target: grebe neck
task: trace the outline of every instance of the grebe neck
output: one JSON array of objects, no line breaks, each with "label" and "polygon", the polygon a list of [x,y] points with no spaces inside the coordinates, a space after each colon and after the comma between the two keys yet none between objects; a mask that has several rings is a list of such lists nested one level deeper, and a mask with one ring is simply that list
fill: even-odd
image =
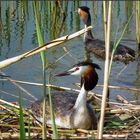
[{"label": "grebe neck", "polygon": [[75,110],[77,108],[83,107],[86,107],[87,97],[87,92],[89,92],[85,90],[84,85],[84,83],[81,88],[80,92],[77,98],[76,102],[74,106]]},{"label": "grebe neck", "polygon": [[[91,40],[94,39],[93,34],[92,36],[92,31],[90,30],[84,33],[84,42],[88,41],[90,38]],[[86,27],[91,26],[91,18],[90,13],[88,13],[88,17],[86,22],[85,23],[85,28],[88,28]]]},{"label": "grebe neck", "polygon": [[[89,40],[93,40],[94,38],[92,34],[92,31],[90,30],[84,33],[84,40],[83,38],[84,42],[87,42]],[[87,26],[88,25],[85,25],[85,29]]]}]

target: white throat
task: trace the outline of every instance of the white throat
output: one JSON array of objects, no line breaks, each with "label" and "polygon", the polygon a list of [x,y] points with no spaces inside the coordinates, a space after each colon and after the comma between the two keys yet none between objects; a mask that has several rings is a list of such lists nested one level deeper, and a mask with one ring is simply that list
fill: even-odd
[{"label": "white throat", "polygon": [[83,107],[86,107],[87,97],[87,92],[84,88],[84,83],[81,88],[80,92],[77,98],[76,102],[74,106],[75,110],[77,108]]}]

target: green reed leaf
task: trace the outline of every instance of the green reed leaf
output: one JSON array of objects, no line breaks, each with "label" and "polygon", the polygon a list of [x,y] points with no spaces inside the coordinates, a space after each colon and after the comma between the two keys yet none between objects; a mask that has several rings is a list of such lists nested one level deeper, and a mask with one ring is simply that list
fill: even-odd
[{"label": "green reed leaf", "polygon": [[20,110],[19,108],[20,116],[20,139],[22,140],[26,139],[25,131],[24,120],[24,116],[22,108],[22,103],[21,94],[19,97],[19,102]]}]

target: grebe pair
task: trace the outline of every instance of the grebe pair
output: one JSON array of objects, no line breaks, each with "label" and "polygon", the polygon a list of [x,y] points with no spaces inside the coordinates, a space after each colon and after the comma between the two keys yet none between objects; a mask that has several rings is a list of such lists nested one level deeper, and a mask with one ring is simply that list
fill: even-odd
[{"label": "grebe pair", "polygon": [[[81,89],[79,94],[67,92],[57,92],[51,93],[54,107],[55,117],[55,122],[58,127],[65,128],[74,129],[78,128],[85,129],[96,129],[97,127],[97,120],[94,112],[89,103],[87,103],[87,95],[88,91],[92,90],[96,85],[98,81],[98,75],[95,69],[100,69],[100,68],[97,64],[86,62],[82,62],[75,65],[69,70],[63,73],[56,75],[57,76],[76,75],[80,75],[81,77]],[[40,121],[42,121],[42,113],[43,99],[36,101],[32,104],[31,109],[34,116]],[[46,108],[47,124],[51,124],[50,113],[50,109],[49,98],[47,95],[46,104]]]},{"label": "grebe pair", "polygon": [[[84,35],[84,41],[86,49],[87,49],[91,52],[96,56],[100,58],[105,59],[105,41],[97,39],[94,38],[92,34],[91,30],[87,31]],[[120,44],[119,44],[117,49],[116,50],[113,60],[116,61],[120,61],[126,63],[126,64],[130,62],[128,61],[133,61],[135,58],[135,51],[132,49],[127,47],[127,46]],[[79,6],[78,13],[82,21],[84,22],[86,28],[87,27],[91,25],[91,16],[89,10],[90,10],[89,8],[85,6],[81,6],[80,8]],[[110,52],[112,52],[113,48],[114,42],[111,42],[110,45]]]}]

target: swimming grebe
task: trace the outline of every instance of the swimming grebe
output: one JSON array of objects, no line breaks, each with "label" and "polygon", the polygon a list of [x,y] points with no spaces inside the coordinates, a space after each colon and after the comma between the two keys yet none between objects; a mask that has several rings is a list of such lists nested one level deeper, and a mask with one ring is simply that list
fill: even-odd
[{"label": "swimming grebe", "polygon": [[[63,128],[75,129],[79,128],[84,129],[92,129],[90,128],[96,129],[97,127],[97,120],[94,112],[89,103],[87,103],[87,95],[88,91],[92,90],[96,85],[98,81],[98,76],[95,70],[96,69],[100,69],[100,68],[97,64],[86,62],[81,62],[73,66],[73,68],[63,73],[57,75],[55,76],[75,75],[80,75],[81,77],[81,89],[79,94],[78,95],[75,93],[61,91],[57,92],[51,93],[54,107],[55,117],[55,122],[58,127]],[[43,100],[38,100],[40,101],[36,101],[32,104],[31,109],[34,116],[40,121],[42,120],[42,110]],[[47,124],[51,124],[50,115],[50,111],[49,98],[47,95],[47,101],[46,99],[47,105],[46,104],[47,111],[46,109]]]},{"label": "swimming grebe", "polygon": [[[95,56],[99,57],[100,58],[105,59],[105,41],[97,39],[94,38],[92,34],[91,30],[87,31],[84,35],[84,39],[85,47],[91,52],[95,54]],[[119,61],[123,62],[127,64],[129,61],[133,61],[135,58],[135,51],[132,49],[125,46],[126,45],[119,44],[118,48],[116,50],[113,60],[115,61]],[[89,10],[89,8],[85,6],[81,6],[80,8],[79,6],[78,13],[80,17],[84,23],[86,27],[91,25],[91,18]],[[110,44],[110,52],[112,52],[113,46],[114,43],[112,41]]]}]

